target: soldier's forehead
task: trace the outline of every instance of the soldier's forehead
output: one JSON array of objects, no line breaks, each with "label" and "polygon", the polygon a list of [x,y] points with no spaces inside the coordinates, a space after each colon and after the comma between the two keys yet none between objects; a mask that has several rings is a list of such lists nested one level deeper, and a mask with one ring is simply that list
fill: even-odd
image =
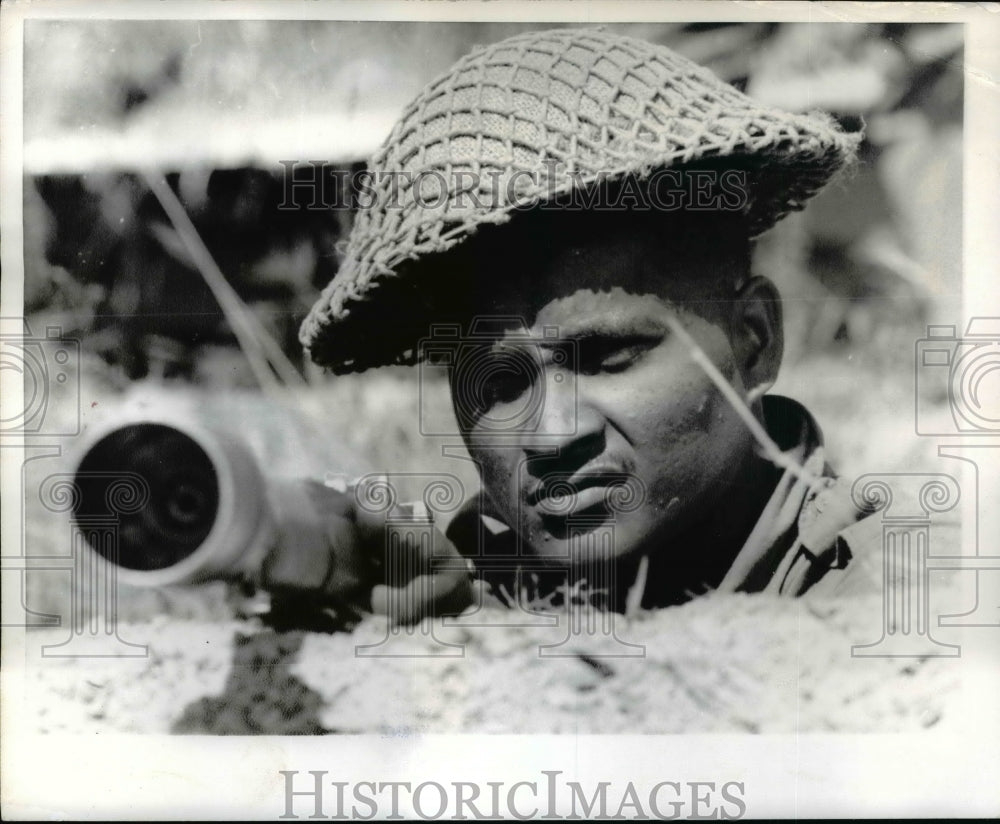
[{"label": "soldier's forehead", "polygon": [[665,333],[667,326],[662,316],[667,312],[680,310],[680,308],[654,294],[629,291],[619,286],[606,291],[596,291],[592,289],[577,289],[552,300],[540,308],[534,318],[534,332],[539,333],[546,328],[557,330],[560,337],[567,338],[619,334],[626,330],[629,334],[652,336]]},{"label": "soldier's forehead", "polygon": [[667,299],[683,300],[718,288],[717,248],[708,242],[695,249],[671,249],[669,245],[648,237],[648,232],[619,233],[605,235],[582,233],[562,241],[542,236],[537,244],[512,242],[483,256],[482,296],[499,307],[541,309],[546,306],[573,306],[579,312],[607,312],[618,306],[624,306],[644,295],[659,295]]}]

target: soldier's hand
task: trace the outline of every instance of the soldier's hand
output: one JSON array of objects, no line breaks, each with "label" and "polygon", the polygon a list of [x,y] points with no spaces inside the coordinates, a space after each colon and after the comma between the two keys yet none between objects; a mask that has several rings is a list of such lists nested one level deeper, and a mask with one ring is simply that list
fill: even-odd
[{"label": "soldier's hand", "polygon": [[278,492],[278,537],[261,567],[261,583],[281,609],[305,611],[329,608],[342,615],[370,612],[386,615],[396,623],[415,623],[426,617],[460,613],[474,601],[469,564],[432,521],[420,504],[397,504],[382,511],[358,504],[366,499],[365,490],[350,489],[345,492],[308,480],[290,484]]}]

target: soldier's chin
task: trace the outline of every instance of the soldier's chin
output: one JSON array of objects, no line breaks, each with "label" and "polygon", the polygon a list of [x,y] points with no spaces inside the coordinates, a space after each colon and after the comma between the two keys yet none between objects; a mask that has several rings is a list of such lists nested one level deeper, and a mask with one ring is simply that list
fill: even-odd
[{"label": "soldier's chin", "polygon": [[595,516],[589,519],[556,520],[540,517],[529,530],[530,542],[536,554],[557,564],[567,563],[574,567],[624,558],[638,553],[642,549],[647,532],[637,520],[620,517],[615,518]]}]

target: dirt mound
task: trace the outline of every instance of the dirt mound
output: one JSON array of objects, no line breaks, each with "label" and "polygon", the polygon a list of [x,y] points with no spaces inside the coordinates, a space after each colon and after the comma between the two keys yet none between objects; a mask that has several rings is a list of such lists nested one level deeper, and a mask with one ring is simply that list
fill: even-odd
[{"label": "dirt mound", "polygon": [[[26,693],[38,730],[77,732],[101,730],[225,734],[317,734],[327,732],[396,734],[460,732],[659,733],[702,732],[895,732],[928,728],[955,714],[961,698],[961,674],[955,658],[852,658],[851,645],[874,642],[881,634],[881,599],[813,602],[744,595],[714,595],[681,606],[610,621],[606,615],[545,615],[487,610],[450,622],[428,621],[412,629],[390,629],[383,621],[368,619],[351,634],[279,633],[252,622],[211,623],[169,620],[120,627],[120,636],[149,646],[149,657],[133,659],[91,658],[40,659],[28,666]],[[59,631],[47,630],[29,635],[29,642],[54,643]]]}]

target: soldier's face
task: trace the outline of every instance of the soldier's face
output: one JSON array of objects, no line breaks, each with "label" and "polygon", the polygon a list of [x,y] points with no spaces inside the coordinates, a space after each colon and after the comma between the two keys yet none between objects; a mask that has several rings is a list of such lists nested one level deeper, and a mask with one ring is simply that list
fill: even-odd
[{"label": "soldier's face", "polygon": [[[752,438],[732,405],[693,357],[691,344],[671,326],[678,324],[744,400],[750,387],[772,381],[780,358],[780,335],[763,327],[776,321],[768,281],[723,295],[698,293],[696,277],[674,288],[643,286],[629,238],[581,240],[537,263],[530,263],[517,288],[492,301],[490,316],[481,319],[482,344],[469,343],[451,375],[454,404],[472,457],[478,462],[486,493],[534,554],[560,563],[633,556],[665,542],[716,512],[726,518],[726,496],[738,495],[754,452]],[[670,261],[654,262],[670,277]]]}]

